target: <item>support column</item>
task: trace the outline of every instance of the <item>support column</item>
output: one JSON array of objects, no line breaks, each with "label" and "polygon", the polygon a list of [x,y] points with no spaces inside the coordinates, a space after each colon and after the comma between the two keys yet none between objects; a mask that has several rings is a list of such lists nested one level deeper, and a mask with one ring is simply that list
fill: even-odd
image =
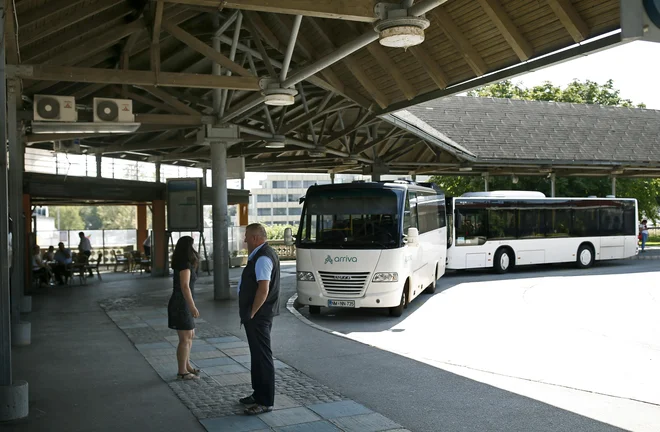
[{"label": "support column", "polygon": [[154,200],[152,203],[152,219],[153,231],[152,242],[153,246],[152,253],[153,266],[152,271],[152,276],[168,276],[168,266],[167,262],[169,258],[166,231],[165,202],[164,200]]},{"label": "support column", "polygon": [[227,212],[228,200],[227,182],[228,178],[227,171],[227,150],[229,145],[224,142],[213,142],[211,146],[212,182],[213,186],[212,207],[213,231],[213,257],[214,300],[225,300],[230,298],[229,277],[227,269],[229,265],[228,232],[228,216]]},{"label": "support column", "polygon": [[611,195],[615,197],[616,197],[616,177],[614,176],[612,176],[611,183]]},{"label": "support column", "polygon": [[555,197],[556,195],[556,174],[552,172],[550,177],[551,179],[551,197]]},{"label": "support column", "polygon": [[142,246],[148,235],[147,226],[147,213],[146,204],[138,204],[137,207],[137,250],[139,251],[142,247]]},{"label": "support column", "polygon": [[417,176],[416,174],[412,174],[411,177],[412,182],[416,182],[417,180]]},{"label": "support column", "polygon": [[330,176],[331,184],[335,184],[335,181],[336,175],[333,171],[333,173],[330,173]]},{"label": "support column", "polygon": [[30,266],[25,264],[30,262],[30,250],[32,245],[30,240],[32,232],[32,218],[31,197],[27,194],[22,194],[22,222],[23,244],[24,246],[22,255],[24,266],[24,275],[25,287],[31,287],[31,275]]},{"label": "support column", "polygon": [[207,183],[207,168],[203,168],[202,173],[202,187],[205,188],[208,186]]},{"label": "support column", "polygon": [[161,166],[160,162],[156,162],[155,165],[155,182],[157,183],[161,183],[161,181],[160,170]]},{"label": "support column", "polygon": [[489,173],[485,172],[487,173],[483,173],[484,181],[484,191],[487,192],[489,191]]},{"label": "support column", "polygon": [[371,179],[373,182],[377,182],[381,181],[381,176],[380,174],[372,173],[371,175]]},{"label": "support column", "polygon": [[99,152],[95,154],[96,160],[96,176],[97,178],[101,178],[102,176],[102,153]]},{"label": "support column", "polygon": [[8,80],[7,120],[9,149],[9,209],[13,221],[12,232],[12,259],[10,275],[11,285],[12,346],[23,346],[31,344],[31,322],[21,322],[20,315],[25,303],[27,311],[31,311],[31,299],[24,299],[24,260],[22,259],[23,243],[21,232],[23,179],[24,161],[24,148],[18,132],[17,111],[17,93],[20,87],[16,80]]}]

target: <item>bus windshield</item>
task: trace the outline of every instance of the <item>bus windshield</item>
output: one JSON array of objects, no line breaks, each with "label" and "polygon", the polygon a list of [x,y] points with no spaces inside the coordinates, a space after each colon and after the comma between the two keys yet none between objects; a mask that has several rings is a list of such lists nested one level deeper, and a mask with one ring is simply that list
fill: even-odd
[{"label": "bus windshield", "polygon": [[403,198],[403,190],[385,189],[347,189],[343,190],[326,190],[321,193],[311,194],[306,198],[299,235],[298,248],[327,248],[384,249],[397,247],[401,241],[399,211]]}]

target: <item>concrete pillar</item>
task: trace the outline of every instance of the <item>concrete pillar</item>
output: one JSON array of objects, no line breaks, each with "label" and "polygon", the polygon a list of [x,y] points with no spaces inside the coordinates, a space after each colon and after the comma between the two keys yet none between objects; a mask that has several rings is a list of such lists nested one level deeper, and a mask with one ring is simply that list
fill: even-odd
[{"label": "concrete pillar", "polygon": [[615,197],[616,197],[616,177],[614,176],[612,176],[611,183],[611,195]]},{"label": "concrete pillar", "polygon": [[204,188],[208,186],[207,183],[207,168],[203,168],[202,173],[202,187]]},{"label": "concrete pillar", "polygon": [[155,179],[156,183],[160,183],[161,182],[161,178],[160,171],[161,166],[160,162],[156,162],[155,165]]},{"label": "concrete pillar", "polygon": [[417,180],[417,176],[416,174],[412,174],[411,176],[411,180],[414,182],[418,181]]},{"label": "concrete pillar", "polygon": [[24,275],[24,279],[25,287],[31,287],[31,272],[29,266],[25,264],[30,262],[30,255],[32,231],[32,219],[31,198],[29,194],[22,194],[22,229],[24,244],[23,251]]},{"label": "concrete pillar", "polygon": [[143,244],[146,239],[148,235],[147,224],[147,211],[146,204],[137,204],[137,249],[138,251],[142,250]]},{"label": "concrete pillar", "polygon": [[229,275],[227,270],[229,265],[228,232],[228,219],[227,208],[228,204],[227,177],[227,150],[229,146],[226,142],[212,142],[211,147],[212,181],[213,186],[212,207],[213,231],[213,257],[214,300],[225,300],[230,298]]},{"label": "concrete pillar", "polygon": [[483,174],[484,180],[484,191],[487,192],[489,191],[489,173],[485,173]]},{"label": "concrete pillar", "polygon": [[101,178],[102,176],[102,154],[103,153],[99,152],[95,154],[96,160],[96,176],[97,178]]},{"label": "concrete pillar", "polygon": [[555,197],[556,195],[556,174],[554,173],[552,173],[550,177],[551,179],[551,197]]},{"label": "concrete pillar", "polygon": [[16,80],[8,80],[7,120],[9,148],[9,209],[13,221],[12,230],[11,294],[12,301],[11,308],[13,325],[18,325],[20,321],[20,307],[24,293],[24,273],[23,246],[24,240],[21,234],[22,205],[23,191],[24,148],[17,126],[17,93],[20,89],[19,84]]},{"label": "concrete pillar", "polygon": [[152,226],[153,230],[152,241],[152,262],[153,260],[152,276],[167,276],[169,271],[168,261],[169,259],[166,231],[165,200],[154,200],[152,203]]},{"label": "concrete pillar", "polygon": [[373,182],[377,182],[381,181],[381,176],[382,175],[373,173],[372,175],[371,173],[371,179]]},{"label": "concrete pillar", "polygon": [[330,176],[331,184],[335,184],[335,182],[336,174],[334,173],[330,173]]}]

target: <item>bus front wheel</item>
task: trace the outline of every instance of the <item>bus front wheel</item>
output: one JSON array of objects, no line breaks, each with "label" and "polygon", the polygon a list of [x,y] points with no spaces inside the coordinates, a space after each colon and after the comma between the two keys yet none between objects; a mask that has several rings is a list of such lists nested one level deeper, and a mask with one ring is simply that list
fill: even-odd
[{"label": "bus front wheel", "polygon": [[309,313],[312,315],[316,315],[320,314],[321,310],[321,308],[320,306],[316,306],[310,305],[309,308]]},{"label": "bus front wheel", "polygon": [[407,281],[403,289],[400,303],[398,306],[389,308],[389,312],[390,316],[396,317],[400,317],[402,314],[407,305],[408,295],[408,283]]},{"label": "bus front wheel", "polygon": [[513,265],[515,261],[513,256],[510,250],[504,248],[497,251],[494,258],[494,268],[497,273],[502,274],[508,272]]},{"label": "bus front wheel", "polygon": [[594,255],[593,248],[586,244],[584,244],[579,247],[577,255],[577,264],[579,268],[588,268],[592,266],[594,261]]}]

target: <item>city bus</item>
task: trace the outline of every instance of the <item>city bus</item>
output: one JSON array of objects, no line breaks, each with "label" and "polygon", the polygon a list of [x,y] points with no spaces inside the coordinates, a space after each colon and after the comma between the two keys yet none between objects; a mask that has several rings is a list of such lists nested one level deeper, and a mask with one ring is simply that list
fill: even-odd
[{"label": "city bus", "polygon": [[448,209],[450,230],[447,241],[447,268],[452,270],[486,268],[492,268],[499,273],[505,273],[515,266],[552,263],[575,262],[579,268],[589,268],[596,260],[624,259],[638,254],[637,225],[637,203],[636,199],[618,198],[548,198],[539,192],[497,191],[468,193],[448,200]]},{"label": "city bus", "polygon": [[285,241],[297,247],[297,285],[298,303],[309,306],[310,314],[320,314],[321,307],[366,308],[388,308],[391,316],[399,316],[411,301],[423,292],[431,293],[435,291],[436,281],[445,273],[447,232],[445,198],[444,193],[426,184],[403,181],[387,182],[357,182],[346,184],[311,186],[306,193],[298,232],[294,240],[290,229],[285,232]]}]

